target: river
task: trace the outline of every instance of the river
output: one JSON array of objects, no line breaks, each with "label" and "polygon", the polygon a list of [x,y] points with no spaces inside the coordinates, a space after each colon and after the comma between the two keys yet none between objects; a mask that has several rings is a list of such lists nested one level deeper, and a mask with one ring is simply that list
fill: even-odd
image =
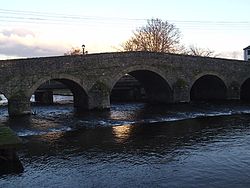
[{"label": "river", "polygon": [[0,123],[9,126],[23,139],[23,144],[17,151],[24,168],[24,173],[0,174],[0,187],[75,187],[196,187],[250,187],[250,105],[239,103],[216,103],[183,104],[160,106],[154,106],[141,103],[112,104],[111,111],[99,112],[88,112],[81,114],[75,114],[71,104],[66,104],[47,106],[32,106],[33,116],[13,119],[8,119],[6,106],[0,107]]}]

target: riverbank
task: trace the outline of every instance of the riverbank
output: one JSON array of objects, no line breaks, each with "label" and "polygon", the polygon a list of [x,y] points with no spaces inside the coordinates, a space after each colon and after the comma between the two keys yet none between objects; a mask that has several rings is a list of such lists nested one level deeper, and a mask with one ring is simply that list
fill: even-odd
[{"label": "riverbank", "polygon": [[9,128],[5,126],[0,126],[0,174],[10,173],[17,172],[21,172],[23,171],[23,167],[17,155],[16,154],[16,149],[21,142],[21,139]]}]

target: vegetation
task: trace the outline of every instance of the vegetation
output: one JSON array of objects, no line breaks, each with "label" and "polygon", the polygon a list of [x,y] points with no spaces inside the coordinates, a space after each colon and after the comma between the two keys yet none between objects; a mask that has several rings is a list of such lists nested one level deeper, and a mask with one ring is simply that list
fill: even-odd
[{"label": "vegetation", "polygon": [[21,141],[10,128],[4,126],[0,126],[0,148],[7,146],[14,145],[16,145],[20,143]]},{"label": "vegetation", "polygon": [[185,54],[190,55],[196,56],[211,57],[215,57],[217,56],[214,51],[213,51],[209,49],[200,48],[196,46],[192,45],[186,50]]},{"label": "vegetation", "polygon": [[70,50],[63,54],[66,55],[82,55],[83,53],[82,49],[81,49],[77,47],[72,47],[71,50]]},{"label": "vegetation", "polygon": [[179,51],[180,36],[180,32],[179,29],[174,26],[174,25],[160,19],[151,19],[147,21],[147,25],[139,28],[133,33],[133,36],[122,45],[124,51],[149,51],[156,52],[175,53]]},{"label": "vegetation", "polygon": [[[147,20],[147,25],[140,27],[134,31],[132,36],[126,41],[122,44],[122,51],[147,51],[154,52],[173,53],[189,55],[197,56],[210,57],[216,57],[215,52],[209,49],[200,48],[196,46],[192,45],[187,48],[180,43],[181,38],[181,34],[179,30],[175,25],[170,23],[167,21],[163,21],[157,18],[155,19],[151,19]],[[83,55],[89,53],[84,50],[85,46],[86,45],[82,45],[82,49],[78,47],[73,47],[68,51],[63,55]]]},{"label": "vegetation", "polygon": [[134,32],[132,37],[122,44],[123,51],[147,51],[156,52],[175,53],[189,55],[197,56],[212,57],[216,56],[213,50],[207,49],[199,48],[193,45],[192,45],[187,48],[180,44],[180,32],[178,28],[166,21],[162,21],[161,19],[150,19],[145,26],[139,28]]},{"label": "vegetation", "polygon": [[181,88],[185,88],[187,85],[186,81],[183,79],[179,78],[175,83],[174,86]]}]

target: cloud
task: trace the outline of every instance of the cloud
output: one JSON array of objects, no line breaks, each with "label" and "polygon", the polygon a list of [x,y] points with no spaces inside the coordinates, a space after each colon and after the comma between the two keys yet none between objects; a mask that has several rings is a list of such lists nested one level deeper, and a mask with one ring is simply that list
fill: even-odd
[{"label": "cloud", "polygon": [[15,28],[11,29],[5,29],[0,32],[5,36],[10,37],[12,35],[16,35],[20,37],[24,37],[30,35],[34,37],[35,37],[35,33],[29,30],[20,28]]},{"label": "cloud", "polygon": [[46,40],[43,39],[37,35],[32,31],[26,29],[18,28],[16,29],[10,29],[0,30],[0,54],[1,56],[5,56],[12,57],[10,56],[19,57],[37,57],[44,56],[63,55],[64,52],[66,47],[58,42],[54,41]]},{"label": "cloud", "polygon": [[233,59],[243,60],[244,56],[243,58],[243,51],[224,51],[220,53],[219,53],[218,57],[222,58],[226,58]]}]

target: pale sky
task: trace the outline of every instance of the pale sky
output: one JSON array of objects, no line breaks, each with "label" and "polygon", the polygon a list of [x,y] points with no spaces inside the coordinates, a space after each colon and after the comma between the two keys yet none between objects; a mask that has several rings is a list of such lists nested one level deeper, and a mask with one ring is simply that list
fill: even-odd
[{"label": "pale sky", "polygon": [[84,43],[89,53],[94,53],[116,51],[121,47],[119,46],[132,35],[133,30],[146,24],[148,19],[154,18],[158,18],[176,25],[179,29],[182,35],[181,42],[186,46],[192,45],[213,50],[222,57],[243,59],[243,48],[250,46],[250,24],[249,7],[250,5],[248,0],[144,0],[105,0],[72,0],[68,1],[60,0],[9,0],[1,2],[0,11],[0,59],[26,57],[32,57],[62,55],[72,47],[80,47]]}]

